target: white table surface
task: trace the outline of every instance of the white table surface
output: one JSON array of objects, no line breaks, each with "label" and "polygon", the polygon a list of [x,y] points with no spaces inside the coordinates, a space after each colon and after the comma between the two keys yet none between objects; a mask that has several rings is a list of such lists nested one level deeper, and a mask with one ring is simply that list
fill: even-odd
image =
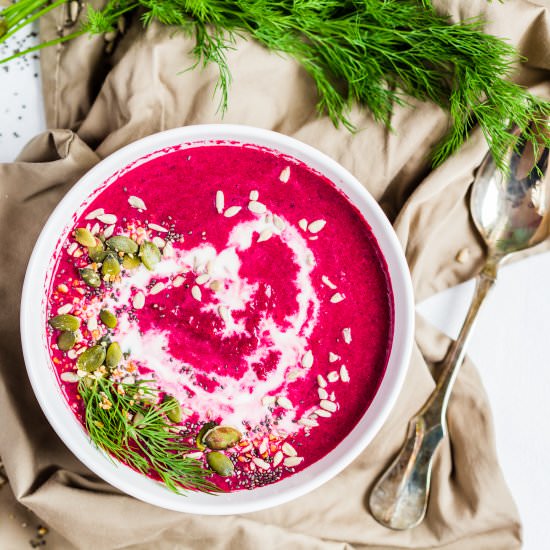
[{"label": "white table surface", "polygon": [[[550,364],[548,360],[550,334],[548,316],[550,309],[550,253],[545,253],[503,268],[499,276],[499,282],[480,314],[478,322],[467,351],[478,367],[491,403],[501,466],[522,517],[526,550],[540,550],[548,547],[548,509],[550,502],[550,478],[548,458],[550,454],[550,431],[547,425],[550,414]],[[0,65],[0,162],[11,162],[28,140],[46,128],[44,118],[37,57],[11,63],[8,72]],[[432,297],[418,305],[417,309],[424,317],[450,336],[456,337],[468,306],[474,283],[470,281]],[[17,46],[32,44],[35,38],[27,32],[19,37]],[[4,52],[0,45],[0,59]]]}]

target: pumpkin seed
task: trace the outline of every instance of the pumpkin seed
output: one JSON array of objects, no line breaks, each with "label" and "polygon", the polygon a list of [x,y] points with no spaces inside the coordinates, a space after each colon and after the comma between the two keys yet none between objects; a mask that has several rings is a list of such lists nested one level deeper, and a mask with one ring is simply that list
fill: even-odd
[{"label": "pumpkin seed", "polygon": [[75,345],[76,341],[76,336],[74,332],[64,331],[59,336],[57,342],[58,348],[63,351],[67,351],[71,349]]},{"label": "pumpkin seed", "polygon": [[218,425],[214,422],[209,422],[205,424],[204,424],[200,430],[196,438],[196,445],[198,449],[202,451],[205,450],[206,446],[203,440],[204,436],[212,429]]},{"label": "pumpkin seed", "polygon": [[141,265],[141,261],[140,261],[139,257],[126,254],[125,254],[122,262],[122,266],[126,269],[130,270],[135,269]]},{"label": "pumpkin seed", "polygon": [[242,436],[241,432],[234,428],[229,426],[216,426],[206,433],[203,438],[204,443],[211,449],[218,450],[226,449],[234,446],[241,440]]},{"label": "pumpkin seed", "polygon": [[166,397],[164,402],[167,408],[165,410],[167,416],[173,423],[177,423],[181,422],[182,416],[182,412],[181,407],[177,399],[171,396]]},{"label": "pumpkin seed", "polygon": [[88,286],[95,288],[99,287],[101,284],[101,280],[100,276],[97,272],[90,268],[83,268],[79,270],[81,277]]},{"label": "pumpkin seed", "polygon": [[60,314],[62,315],[57,315],[49,319],[49,323],[52,328],[63,331],[73,332],[77,331],[80,326],[80,319],[73,315],[67,314]]},{"label": "pumpkin seed", "polygon": [[75,240],[80,244],[87,247],[92,247],[96,245],[96,240],[92,233],[88,229],[84,228],[77,228],[75,231]]},{"label": "pumpkin seed", "polygon": [[117,342],[113,342],[108,346],[106,354],[106,359],[105,359],[107,367],[111,368],[115,368],[119,363],[122,358],[123,354],[119,344]]},{"label": "pumpkin seed", "polygon": [[148,241],[144,241],[141,245],[139,249],[139,256],[147,269],[152,270],[154,269],[156,265],[160,262],[161,258],[161,254],[159,248],[153,243]]},{"label": "pumpkin seed", "polygon": [[96,370],[102,365],[104,361],[106,356],[106,352],[104,347],[100,345],[95,345],[85,350],[78,358],[77,361],[77,365],[79,369],[89,372],[92,372]]},{"label": "pumpkin seed", "polygon": [[108,254],[103,262],[102,269],[102,274],[110,277],[114,277],[120,273],[120,265],[116,257],[112,254]]},{"label": "pumpkin seed", "polygon": [[223,477],[227,477],[233,475],[234,471],[234,466],[230,459],[224,454],[220,452],[214,451],[206,455],[207,462],[209,466],[214,472]]},{"label": "pumpkin seed", "polygon": [[114,313],[113,314],[110,310],[104,309],[102,309],[99,314],[99,316],[101,320],[107,327],[112,329],[116,327],[117,325],[117,319]]},{"label": "pumpkin seed", "polygon": [[107,246],[111,249],[117,252],[121,252],[129,254],[136,254],[138,251],[138,244],[133,240],[125,236],[120,235],[109,238],[106,242]]},{"label": "pumpkin seed", "polygon": [[89,257],[93,262],[100,263],[104,260],[107,254],[104,248],[102,241],[96,237],[94,246],[88,247],[88,253]]}]

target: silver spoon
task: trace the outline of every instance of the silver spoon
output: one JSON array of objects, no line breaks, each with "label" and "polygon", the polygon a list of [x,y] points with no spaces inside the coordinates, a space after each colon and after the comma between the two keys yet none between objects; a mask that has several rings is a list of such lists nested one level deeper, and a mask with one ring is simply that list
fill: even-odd
[{"label": "silver spoon", "polygon": [[488,153],[478,170],[471,192],[470,211],[474,222],[487,247],[486,263],[478,277],[474,296],[458,338],[451,345],[445,358],[438,369],[439,377],[435,388],[425,404],[409,422],[407,435],[402,448],[393,462],[381,476],[371,491],[369,502],[371,512],[379,523],[393,529],[402,530],[417,526],[425,516],[429,494],[432,460],[437,448],[446,433],[446,411],[451,391],[465,353],[465,347],[479,309],[489,291],[495,282],[499,265],[511,254],[537,245],[550,235],[550,183],[547,176],[549,150],[541,145],[536,152],[531,142],[525,142],[517,129],[513,132],[519,136],[517,151],[510,147],[505,158],[510,170],[508,175],[497,170],[492,156]]}]

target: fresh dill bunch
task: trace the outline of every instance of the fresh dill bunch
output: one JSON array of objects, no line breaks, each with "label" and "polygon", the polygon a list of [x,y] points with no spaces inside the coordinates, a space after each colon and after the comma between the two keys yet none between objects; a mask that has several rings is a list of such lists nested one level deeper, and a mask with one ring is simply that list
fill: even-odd
[{"label": "fresh dill bunch", "polygon": [[[436,165],[455,152],[466,141],[473,126],[479,124],[499,168],[505,171],[505,151],[518,140],[508,130],[514,124],[524,131],[535,146],[541,137],[530,132],[528,123],[534,120],[542,123],[550,114],[550,103],[529,93],[526,89],[510,81],[519,58],[515,49],[503,39],[484,33],[482,19],[475,19],[452,24],[447,16],[437,14],[430,0],[110,0],[102,10],[89,8],[82,26],[75,34],[107,32],[115,28],[119,17],[130,12],[139,13],[144,26],[156,21],[194,37],[195,44],[191,52],[195,59],[192,68],[216,64],[220,72],[215,91],[219,91],[221,112],[227,109],[231,74],[226,54],[233,48],[237,36],[253,38],[269,50],[295,59],[315,82],[318,92],[318,109],[329,116],[336,125],[342,124],[351,130],[350,109],[354,102],[366,106],[377,121],[390,127],[395,105],[407,105],[410,98],[433,102],[450,113],[450,130],[435,150],[433,158]],[[47,0],[20,0],[1,13],[6,28],[10,30],[16,18],[7,11],[19,9],[19,19],[28,21]],[[544,145],[550,146],[550,134],[543,134]],[[60,36],[54,43],[68,39]]]},{"label": "fresh dill bunch", "polygon": [[186,453],[198,450],[181,443],[178,439],[177,431],[166,419],[166,412],[174,405],[168,402],[158,404],[158,391],[147,384],[147,381],[139,381],[133,384],[116,383],[107,378],[81,380],[77,388],[82,398],[85,410],[84,414],[85,424],[91,440],[96,446],[137,471],[145,474],[153,472],[172,491],[181,495],[183,489],[211,493],[219,492],[219,488],[207,479],[212,473],[197,460],[185,457]]}]

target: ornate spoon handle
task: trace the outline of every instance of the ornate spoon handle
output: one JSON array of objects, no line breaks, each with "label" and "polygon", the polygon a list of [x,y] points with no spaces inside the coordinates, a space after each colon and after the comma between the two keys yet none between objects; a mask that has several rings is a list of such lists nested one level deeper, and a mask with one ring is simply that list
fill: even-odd
[{"label": "ornate spoon handle", "polygon": [[478,312],[488,292],[495,282],[498,262],[494,260],[488,262],[477,279],[476,287],[473,299],[458,337],[451,346],[440,368],[440,374],[435,388],[425,404],[409,422],[407,435],[403,446],[393,462],[381,476],[371,491],[369,502],[370,510],[377,521],[383,525],[395,529],[407,529],[418,525],[425,516],[430,485],[432,459],[439,444],[446,433],[446,425],[445,416],[450,394],[465,353],[465,347]]}]

